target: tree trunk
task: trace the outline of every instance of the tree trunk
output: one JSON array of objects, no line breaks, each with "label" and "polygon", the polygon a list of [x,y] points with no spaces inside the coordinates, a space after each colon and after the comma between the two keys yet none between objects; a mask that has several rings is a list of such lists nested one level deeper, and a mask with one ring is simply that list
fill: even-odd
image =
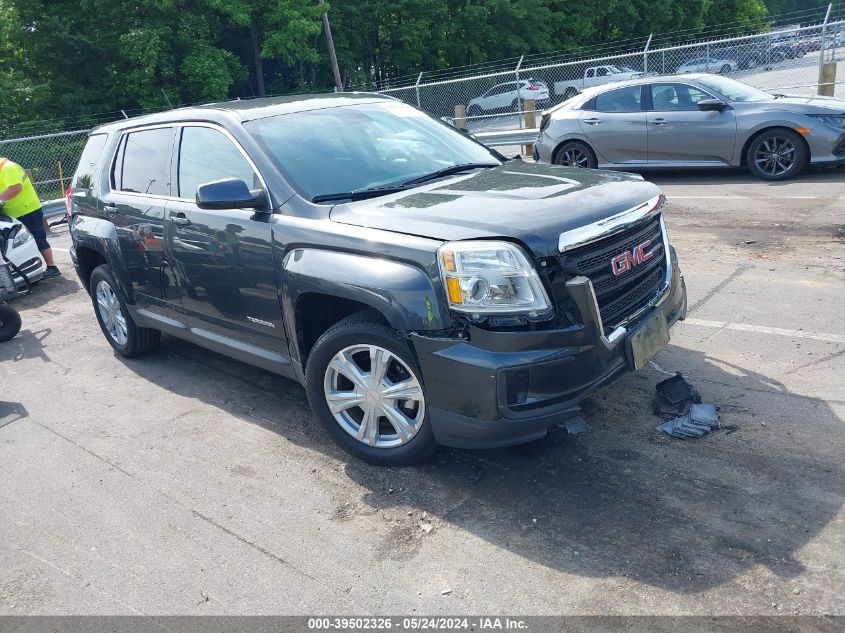
[{"label": "tree trunk", "polygon": [[253,17],[250,23],[250,35],[254,58],[255,70],[256,86],[259,97],[266,97],[263,72],[263,63],[257,25],[255,17]]}]

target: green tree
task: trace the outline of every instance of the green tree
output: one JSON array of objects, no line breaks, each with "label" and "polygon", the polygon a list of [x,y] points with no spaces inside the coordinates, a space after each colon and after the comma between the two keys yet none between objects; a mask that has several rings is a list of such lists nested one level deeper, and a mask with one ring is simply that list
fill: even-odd
[{"label": "green tree", "polygon": [[248,31],[250,41],[256,88],[259,96],[265,96],[266,91],[263,59],[272,57],[279,58],[289,63],[304,61],[319,61],[319,56],[314,45],[314,39],[321,31],[320,15],[329,5],[320,6],[309,0],[208,0],[210,6],[217,10],[228,18],[232,26]]}]

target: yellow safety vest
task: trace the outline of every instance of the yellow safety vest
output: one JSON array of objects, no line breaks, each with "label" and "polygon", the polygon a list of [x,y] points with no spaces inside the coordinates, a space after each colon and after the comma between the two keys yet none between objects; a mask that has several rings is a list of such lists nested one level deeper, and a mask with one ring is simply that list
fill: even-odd
[{"label": "yellow safety vest", "polygon": [[0,159],[0,193],[13,185],[21,185],[22,189],[17,195],[6,201],[2,208],[2,213],[14,218],[18,218],[37,210],[41,207],[41,202],[28,176],[22,167],[7,159]]}]

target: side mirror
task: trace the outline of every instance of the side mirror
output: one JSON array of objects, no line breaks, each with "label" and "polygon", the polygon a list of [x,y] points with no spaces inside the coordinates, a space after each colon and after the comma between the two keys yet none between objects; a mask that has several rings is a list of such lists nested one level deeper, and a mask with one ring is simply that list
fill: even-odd
[{"label": "side mirror", "polygon": [[196,203],[199,208],[209,210],[242,209],[251,209],[266,210],[268,203],[266,193],[262,190],[250,190],[243,180],[232,178],[200,184],[197,189]]},{"label": "side mirror", "polygon": [[700,111],[717,111],[721,112],[727,108],[727,104],[722,101],[718,99],[705,99],[698,102],[697,106]]}]

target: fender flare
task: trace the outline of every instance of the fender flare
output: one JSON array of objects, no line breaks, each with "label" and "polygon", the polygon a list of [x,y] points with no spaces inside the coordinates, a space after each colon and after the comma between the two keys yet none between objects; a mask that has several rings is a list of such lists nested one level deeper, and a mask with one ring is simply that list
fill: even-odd
[{"label": "fender flare", "polygon": [[[80,249],[89,249],[99,254],[106,262],[110,266],[124,296],[128,302],[134,304],[134,297],[132,293],[132,287],[120,248],[116,229],[113,223],[97,218],[79,215],[74,217],[71,221],[71,228],[74,250],[77,254]],[[78,265],[78,259],[73,262]]]},{"label": "fender flare", "polygon": [[305,293],[316,293],[354,301],[368,306],[382,314],[392,328],[401,331],[422,331],[443,330],[451,326],[451,318],[441,298],[442,292],[439,283],[434,282],[422,268],[411,264],[364,254],[343,252],[314,248],[296,248],[287,253],[283,261],[283,306],[285,322],[295,326],[297,301]]}]

